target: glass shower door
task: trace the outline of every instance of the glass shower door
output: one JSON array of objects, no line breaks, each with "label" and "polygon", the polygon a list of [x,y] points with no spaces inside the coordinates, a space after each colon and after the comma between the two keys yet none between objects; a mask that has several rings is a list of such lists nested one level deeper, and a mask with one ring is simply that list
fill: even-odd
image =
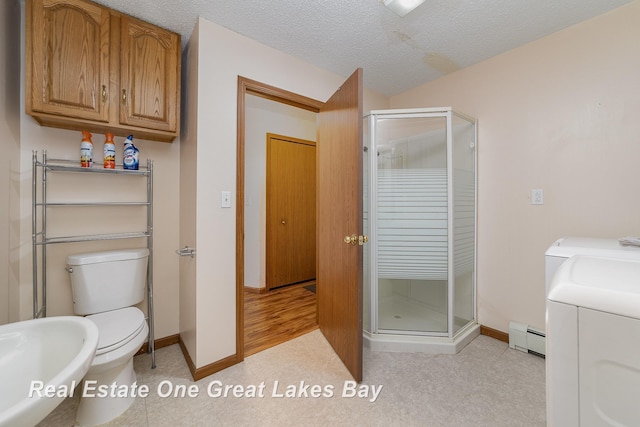
[{"label": "glass shower door", "polygon": [[372,207],[369,218],[372,224],[376,224],[376,245],[371,249],[376,251],[374,275],[371,279],[377,289],[373,293],[377,307],[377,325],[378,333],[448,335],[448,231],[447,121],[444,115],[417,114],[413,115],[379,115],[374,125],[375,151],[368,154],[376,158],[370,162],[371,181],[376,187],[371,196]]},{"label": "glass shower door", "polygon": [[452,118],[452,129],[453,143],[452,158],[453,180],[453,214],[454,219],[453,230],[454,271],[453,308],[453,336],[468,323],[475,321],[475,266],[476,232],[475,222],[476,190],[475,180],[476,172],[476,142],[475,125],[472,121],[453,113]]}]

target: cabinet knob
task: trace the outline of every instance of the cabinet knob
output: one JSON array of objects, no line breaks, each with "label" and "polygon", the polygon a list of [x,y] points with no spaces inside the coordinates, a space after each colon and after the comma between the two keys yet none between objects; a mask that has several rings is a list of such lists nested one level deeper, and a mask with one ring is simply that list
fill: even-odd
[{"label": "cabinet knob", "polygon": [[102,100],[103,104],[105,101],[106,103],[107,95],[106,85],[102,85],[102,93],[101,91]]},{"label": "cabinet knob", "polygon": [[126,89],[122,89],[122,103],[125,104],[126,104],[127,100]]}]

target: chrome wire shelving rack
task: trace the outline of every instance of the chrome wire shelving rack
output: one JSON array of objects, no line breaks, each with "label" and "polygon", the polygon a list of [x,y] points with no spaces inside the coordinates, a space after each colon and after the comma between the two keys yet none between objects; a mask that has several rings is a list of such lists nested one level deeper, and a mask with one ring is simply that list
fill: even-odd
[{"label": "chrome wire shelving rack", "polygon": [[[147,352],[151,354],[152,368],[156,368],[154,336],[153,285],[153,160],[147,159],[146,165],[136,170],[124,169],[120,163],[113,169],[106,169],[97,165],[90,167],[80,167],[77,161],[49,158],[45,149],[38,160],[38,151],[32,151],[32,251],[33,285],[33,319],[47,316],[47,246],[52,244],[75,243],[82,242],[145,238],[149,252],[147,278],[147,318],[149,329]],[[146,206],[146,229],[141,231],[117,233],[69,235],[49,237],[47,226],[47,210],[59,207],[88,207],[86,206],[102,207],[125,206]],[[146,199],[142,201],[97,201],[49,202],[47,195],[47,178],[50,173],[70,173],[116,175],[128,175],[135,177],[146,178]],[[40,186],[40,194],[37,193]]]}]

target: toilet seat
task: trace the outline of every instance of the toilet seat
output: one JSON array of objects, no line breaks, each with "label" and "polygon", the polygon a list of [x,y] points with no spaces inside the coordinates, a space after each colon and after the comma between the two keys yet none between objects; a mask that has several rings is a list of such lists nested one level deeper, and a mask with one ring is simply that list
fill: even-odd
[{"label": "toilet seat", "polygon": [[143,312],[135,307],[126,307],[126,308],[114,310],[87,316],[85,317],[95,323],[99,331],[99,337],[96,355],[100,355],[112,351],[125,345],[140,333],[146,324]]}]

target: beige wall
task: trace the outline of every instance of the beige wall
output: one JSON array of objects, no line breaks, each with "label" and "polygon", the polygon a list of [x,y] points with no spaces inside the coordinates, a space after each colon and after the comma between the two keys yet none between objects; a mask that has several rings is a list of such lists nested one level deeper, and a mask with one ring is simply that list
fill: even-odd
[{"label": "beige wall", "polygon": [[[141,153],[141,162],[145,163],[147,158],[154,159],[154,269],[155,336],[159,338],[179,333],[178,276],[178,258],[173,251],[178,248],[179,192],[179,139],[171,144],[135,139],[135,143]],[[24,63],[21,74],[20,96],[21,100],[19,123],[19,167],[12,174],[12,184],[19,188],[18,220],[15,225],[19,235],[10,249],[19,267],[19,280],[16,287],[19,294],[19,312],[13,320],[24,320],[32,317],[31,192],[32,150],[46,150],[50,158],[78,159],[81,132],[42,127],[24,113]],[[132,177],[116,177],[103,175],[85,176],[57,174],[53,176],[49,185],[51,200],[64,201],[68,199],[98,201],[107,197],[126,200],[143,200],[146,195],[145,182],[125,181]],[[76,234],[90,233],[95,230],[108,232],[144,226],[144,209],[130,208],[110,208],[107,212],[93,208],[77,208],[62,211],[58,208],[49,213],[49,236],[71,233]],[[71,253],[147,245],[142,241],[119,240],[107,242],[93,242],[82,244],[49,245],[47,255],[48,315],[73,314],[69,278],[63,268],[66,256]],[[101,162],[104,135],[94,135],[94,159]],[[122,157],[123,137],[116,139],[117,159]],[[12,40],[19,46],[19,38]]]},{"label": "beige wall", "polygon": [[[480,323],[507,332],[510,319],[544,328],[544,251],[556,238],[567,235],[617,238],[640,233],[640,180],[637,175],[640,156],[640,48],[640,2],[636,2],[391,98],[391,108],[451,106],[478,119],[479,199],[478,272],[478,311]],[[544,189],[544,206],[530,205],[530,189]]]},{"label": "beige wall", "polygon": [[[196,29],[198,40],[197,76],[207,77],[188,80],[198,86],[197,112],[190,109],[187,114],[197,114],[197,145],[197,156],[192,160],[182,159],[183,163],[192,161],[197,171],[197,201],[193,207],[196,211],[197,252],[195,282],[180,284],[187,287],[183,293],[197,300],[180,302],[182,306],[194,305],[197,313],[196,334],[197,346],[187,346],[197,368],[235,354],[235,310],[236,302],[235,265],[236,165],[236,112],[237,80],[239,75],[320,100],[326,100],[346,78],[323,70],[200,18]],[[365,109],[387,108],[388,99],[367,91],[365,97]],[[220,208],[220,194],[223,190],[232,192],[232,209]]]},{"label": "beige wall", "polygon": [[18,295],[17,290],[19,278],[17,264],[14,260],[15,253],[11,250],[18,238],[16,223],[18,219],[18,206],[19,190],[17,184],[19,172],[20,120],[20,68],[15,65],[20,63],[20,45],[14,41],[20,39],[20,9],[17,1],[2,1],[0,7],[0,62],[4,65],[0,66],[0,134],[3,141],[0,145],[2,152],[0,170],[0,325],[17,319]]},{"label": "beige wall", "polygon": [[[180,247],[197,248],[196,222],[197,200],[197,166],[196,161],[197,157],[198,91],[198,62],[199,36],[197,22],[186,48],[183,52],[182,87],[183,100],[181,112],[183,117],[181,129],[180,162],[180,221],[179,225]],[[196,324],[197,318],[196,303],[197,297],[195,285],[196,281],[196,268],[199,258],[198,253],[196,257],[180,257],[179,278],[180,278],[179,295],[180,318],[179,327],[181,340],[185,345],[192,359],[195,358],[197,345],[196,338]]]},{"label": "beige wall", "polygon": [[266,133],[273,133],[291,137],[316,141],[316,113],[305,110],[255,96],[247,95],[246,99],[245,160],[245,253],[244,286],[257,287],[266,287]]}]

